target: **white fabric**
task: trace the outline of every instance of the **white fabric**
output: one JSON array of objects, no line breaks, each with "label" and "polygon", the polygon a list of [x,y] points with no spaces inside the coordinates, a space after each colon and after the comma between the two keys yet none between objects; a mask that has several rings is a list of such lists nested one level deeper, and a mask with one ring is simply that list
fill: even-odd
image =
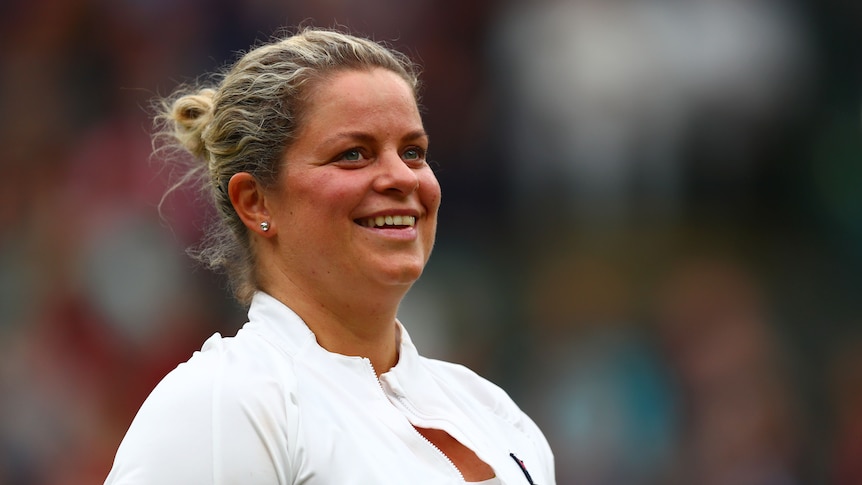
[{"label": "white fabric", "polygon": [[537,485],[555,484],[553,457],[544,435],[501,389],[462,366],[420,357],[402,326],[398,364],[378,379],[368,359],[331,353],[319,346],[310,330],[294,312],[267,294],[257,293],[249,310],[249,322],[231,339],[214,334],[192,358],[167,375],[144,402],[120,446],[106,484],[244,484],[464,484],[464,480],[451,462],[416,431],[414,426],[442,429],[471,449],[495,470],[499,485],[528,484],[523,472],[509,454],[513,453],[523,462]]}]

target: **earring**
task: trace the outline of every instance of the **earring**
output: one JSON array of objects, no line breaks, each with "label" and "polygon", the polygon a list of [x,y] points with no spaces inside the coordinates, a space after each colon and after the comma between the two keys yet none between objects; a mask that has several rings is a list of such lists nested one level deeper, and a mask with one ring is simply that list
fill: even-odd
[{"label": "earring", "polygon": [[265,232],[266,232],[270,229],[270,225],[268,221],[264,221],[260,223],[260,228]]}]

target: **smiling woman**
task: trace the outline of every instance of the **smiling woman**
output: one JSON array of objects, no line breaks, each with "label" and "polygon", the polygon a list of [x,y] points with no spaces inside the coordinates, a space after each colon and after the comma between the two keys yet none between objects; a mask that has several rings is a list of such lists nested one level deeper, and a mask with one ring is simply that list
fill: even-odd
[{"label": "smiling woman", "polygon": [[[394,312],[409,287],[420,275],[430,255],[435,236],[440,187],[424,156],[428,143],[411,87],[398,75],[384,68],[338,72],[312,89],[298,136],[285,152],[286,167],[274,187],[259,197],[251,174],[234,175],[228,189],[237,211],[249,226],[262,219],[270,220],[273,228],[256,246],[259,258],[270,262],[259,270],[260,287],[302,315],[323,310],[326,315],[305,320],[320,341],[329,340],[329,331],[343,332],[343,321],[349,321],[364,333],[372,330],[386,333],[394,343],[394,313],[381,315],[382,311]],[[335,351],[341,351],[342,335],[332,335]],[[378,369],[385,370],[393,363],[371,359]],[[310,323],[335,317],[333,325]],[[413,225],[403,225],[404,216],[414,219]],[[400,217],[402,224],[395,227],[394,218]],[[372,226],[358,222],[375,220]],[[359,321],[366,314],[372,321]]]},{"label": "smiling woman", "polygon": [[249,307],[249,320],[234,337],[211,336],[197,353],[166,376],[145,401],[121,443],[106,483],[117,484],[299,484],[367,484],[554,483],[553,456],[542,433],[503,390],[463,367],[420,357],[396,315],[401,300],[423,271],[433,248],[442,189],[426,161],[429,142],[417,105],[417,69],[406,57],[375,42],[328,30],[308,29],[249,51],[213,86],[185,89],[164,101],[159,118],[161,153],[180,147],[201,162],[184,180],[199,178],[212,195],[220,217],[198,257],[211,267],[227,270],[237,299]]}]

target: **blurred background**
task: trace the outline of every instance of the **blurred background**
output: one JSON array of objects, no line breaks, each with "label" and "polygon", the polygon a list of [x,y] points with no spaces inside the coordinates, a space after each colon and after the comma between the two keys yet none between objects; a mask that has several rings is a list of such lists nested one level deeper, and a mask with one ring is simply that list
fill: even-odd
[{"label": "blurred background", "polygon": [[394,45],[424,65],[426,127],[433,141],[430,154],[444,191],[438,242],[427,270],[402,306],[401,317],[423,353],[466,364],[505,388],[545,431],[556,453],[559,484],[861,484],[862,476],[862,141],[860,91],[862,4],[855,0],[473,0],[5,0],[0,7],[0,483],[13,485],[102,483],[130,419],[153,386],[215,331],[232,335],[246,317],[228,295],[222,278],[194,266],[183,250],[197,242],[209,212],[192,188],[174,193],[157,209],[172,173],[150,155],[150,101],[235,59],[238,52],[300,22],[327,27],[337,25]]}]

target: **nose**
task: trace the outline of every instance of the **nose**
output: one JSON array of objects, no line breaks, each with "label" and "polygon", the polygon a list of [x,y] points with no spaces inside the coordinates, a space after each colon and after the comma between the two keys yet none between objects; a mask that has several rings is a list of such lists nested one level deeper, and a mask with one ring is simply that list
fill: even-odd
[{"label": "nose", "polygon": [[394,192],[399,194],[408,195],[416,190],[419,185],[419,177],[415,170],[406,164],[397,151],[385,151],[380,157],[378,161],[379,173],[375,180],[375,190],[382,193],[390,193]]}]

